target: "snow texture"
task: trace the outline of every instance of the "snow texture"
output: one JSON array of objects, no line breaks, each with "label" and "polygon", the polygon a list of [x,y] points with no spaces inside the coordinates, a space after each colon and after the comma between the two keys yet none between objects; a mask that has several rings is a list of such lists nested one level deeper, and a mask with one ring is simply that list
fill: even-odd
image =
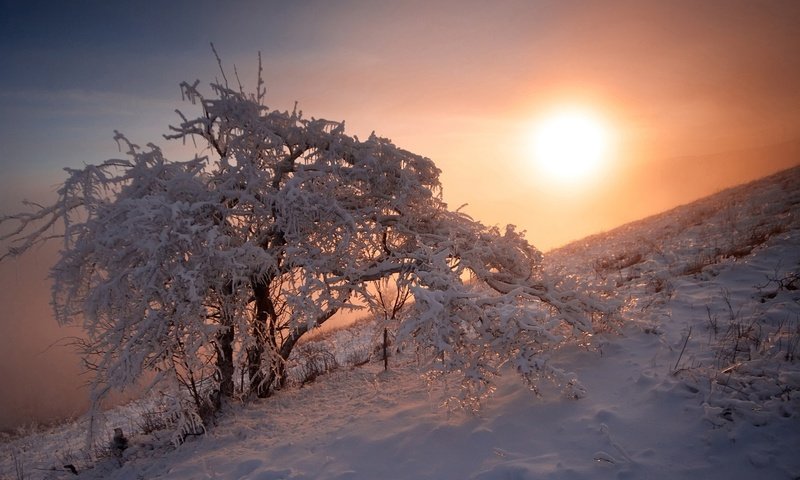
[{"label": "snow texture", "polygon": [[[79,478],[140,479],[478,479],[740,479],[794,479],[800,477],[800,300],[800,167],[565,247],[546,255],[545,266],[550,275],[565,275],[621,309],[621,316],[581,342],[566,345],[549,356],[551,365],[578,378],[586,391],[582,399],[566,399],[558,386],[540,383],[537,396],[514,379],[513,368],[507,365],[496,380],[497,389],[477,412],[442,407],[462,380],[443,374],[430,384],[419,379],[424,371],[412,350],[395,355],[387,373],[377,361],[358,368],[340,369],[301,386],[248,405],[232,406],[207,433],[173,449],[158,433],[130,435],[131,446],[117,459],[101,460],[94,469],[81,472]],[[4,441],[0,475],[14,478],[13,455],[25,468],[26,478],[67,478],[61,466],[79,450],[75,443],[76,424]],[[362,347],[375,337],[372,331],[364,336],[341,332],[327,339],[338,353]],[[129,431],[142,416],[127,407],[108,413],[107,432],[121,426]]]}]

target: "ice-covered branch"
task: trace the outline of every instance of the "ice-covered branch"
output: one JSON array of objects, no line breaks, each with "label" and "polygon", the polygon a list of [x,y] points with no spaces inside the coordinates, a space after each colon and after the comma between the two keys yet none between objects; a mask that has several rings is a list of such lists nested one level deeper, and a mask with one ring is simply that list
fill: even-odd
[{"label": "ice-covered branch", "polygon": [[527,380],[547,370],[546,351],[558,346],[569,329],[575,335],[591,330],[590,316],[596,306],[590,299],[542,277],[542,254],[512,227],[487,227],[458,211],[451,211],[442,199],[440,171],[430,159],[404,150],[374,134],[362,141],[345,133],[344,123],[303,117],[302,112],[270,110],[265,105],[260,63],[255,95],[229,89],[225,78],[205,95],[198,82],[181,84],[181,93],[197,111],[193,114],[178,113],[180,124],[170,127],[166,139],[198,139],[211,156],[179,161],[167,160],[160,149],[151,143],[143,150],[119,133],[115,138],[127,157],[68,171],[56,203],[0,219],[0,224],[14,226],[2,238],[13,246],[1,258],[20,254],[55,236],[64,235],[64,246],[53,272],[53,303],[59,322],[81,324],[88,333],[84,351],[96,374],[96,392],[129,386],[153,369],[190,388],[195,407],[219,408],[221,397],[234,395],[234,378],[244,379],[241,391],[267,396],[282,378],[285,362],[299,338],[349,305],[349,297],[374,295],[368,284],[396,277],[413,300],[413,314],[403,318],[400,337],[436,352],[448,369],[463,372],[469,387],[486,386],[501,365],[513,363]]}]

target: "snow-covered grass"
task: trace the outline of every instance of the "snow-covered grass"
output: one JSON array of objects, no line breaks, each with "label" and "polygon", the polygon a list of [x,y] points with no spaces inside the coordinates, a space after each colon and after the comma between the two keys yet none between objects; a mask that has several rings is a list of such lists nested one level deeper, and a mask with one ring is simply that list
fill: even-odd
[{"label": "snow-covered grass", "polygon": [[[296,358],[324,359],[327,372],[309,381],[306,361],[294,364],[294,385],[270,398],[244,406],[231,405],[215,427],[175,449],[160,431],[134,435],[123,457],[85,455],[82,421],[3,440],[0,477],[29,479],[73,477],[62,466],[71,463],[81,470],[80,478],[170,479],[543,479],[613,478],[800,479],[800,262],[800,167],[566,246],[546,255],[546,272],[580,282],[621,313],[585,342],[561,348],[549,359],[559,368],[575,374],[587,391],[580,400],[564,398],[558,385],[542,385],[536,397],[512,372],[503,372],[494,395],[478,412],[442,408],[460,384],[445,376],[430,384],[421,380],[420,362],[413,352],[393,356],[388,373],[377,355],[360,367],[352,366],[371,355],[380,338],[379,327],[362,321],[357,329],[338,330],[305,345]],[[147,412],[157,411],[157,404],[135,403],[109,413],[104,431],[140,432]],[[96,444],[103,448],[111,439],[105,437]]]}]

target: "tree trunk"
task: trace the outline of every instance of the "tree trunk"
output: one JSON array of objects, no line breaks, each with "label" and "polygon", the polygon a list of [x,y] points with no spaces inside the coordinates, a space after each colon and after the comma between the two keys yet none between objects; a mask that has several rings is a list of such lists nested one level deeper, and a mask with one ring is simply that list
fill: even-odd
[{"label": "tree trunk", "polygon": [[234,383],[233,376],[234,372],[233,355],[234,330],[232,326],[226,326],[217,336],[217,369],[220,375],[219,392],[221,397],[230,398],[234,395]]},{"label": "tree trunk", "polygon": [[233,344],[235,337],[233,313],[228,302],[233,293],[233,282],[227,281],[223,288],[223,293],[220,311],[221,313],[221,330],[217,333],[216,340],[216,365],[219,378],[219,389],[217,393],[213,398],[213,407],[218,411],[221,407],[222,398],[232,398],[235,392],[233,375],[235,370],[233,360]]},{"label": "tree trunk", "polygon": [[384,370],[388,372],[388,330],[385,326],[383,333],[383,350]]},{"label": "tree trunk", "polygon": [[[294,347],[302,336],[310,330],[307,324],[302,324],[292,330],[289,336],[284,341],[279,352],[283,362],[280,366],[280,386],[285,386],[288,377],[285,374],[285,363],[288,359]],[[320,326],[338,312],[339,308],[333,308],[317,318],[313,324],[312,328]]]},{"label": "tree trunk", "polygon": [[270,365],[269,376],[264,373],[263,356],[268,340],[272,345],[276,339],[269,337],[268,322],[275,321],[276,314],[272,300],[269,295],[269,280],[265,279],[253,280],[252,286],[255,299],[255,311],[253,329],[253,334],[256,344],[248,350],[248,373],[250,385],[250,392],[260,398],[268,397],[270,388],[275,379]]}]

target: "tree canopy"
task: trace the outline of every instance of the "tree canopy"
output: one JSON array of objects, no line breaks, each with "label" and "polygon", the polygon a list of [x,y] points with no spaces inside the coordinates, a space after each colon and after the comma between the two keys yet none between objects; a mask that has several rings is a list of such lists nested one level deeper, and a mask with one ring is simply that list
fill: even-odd
[{"label": "tree canopy", "polygon": [[63,242],[59,259],[52,270],[54,312],[60,324],[82,324],[87,336],[81,347],[94,374],[95,398],[101,398],[109,388],[126,388],[150,372],[156,372],[153,383],[176,385],[176,407],[202,417],[233,395],[265,397],[283,384],[287,359],[300,338],[358,300],[375,307],[373,283],[391,278],[411,293],[410,312],[403,316],[398,336],[428,349],[440,368],[464,373],[465,395],[483,395],[500,366],[511,363],[529,381],[559,373],[547,365],[545,353],[569,336],[591,331],[592,301],[547,279],[541,269],[542,254],[513,227],[488,227],[445,204],[437,166],[429,159],[409,152],[374,134],[363,141],[345,134],[344,123],[304,117],[300,111],[275,111],[264,105],[265,93],[260,73],[255,94],[232,88],[226,82],[212,83],[208,95],[200,91],[199,81],[180,85],[196,116],[179,113],[181,123],[171,127],[166,139],[199,142],[201,156],[182,161],[168,160],[154,143],[141,148],[119,133],[115,137],[127,156],[79,169],[70,169],[54,203],[0,219],[15,228],[2,238],[12,243],[4,257],[18,255],[57,235]]}]

